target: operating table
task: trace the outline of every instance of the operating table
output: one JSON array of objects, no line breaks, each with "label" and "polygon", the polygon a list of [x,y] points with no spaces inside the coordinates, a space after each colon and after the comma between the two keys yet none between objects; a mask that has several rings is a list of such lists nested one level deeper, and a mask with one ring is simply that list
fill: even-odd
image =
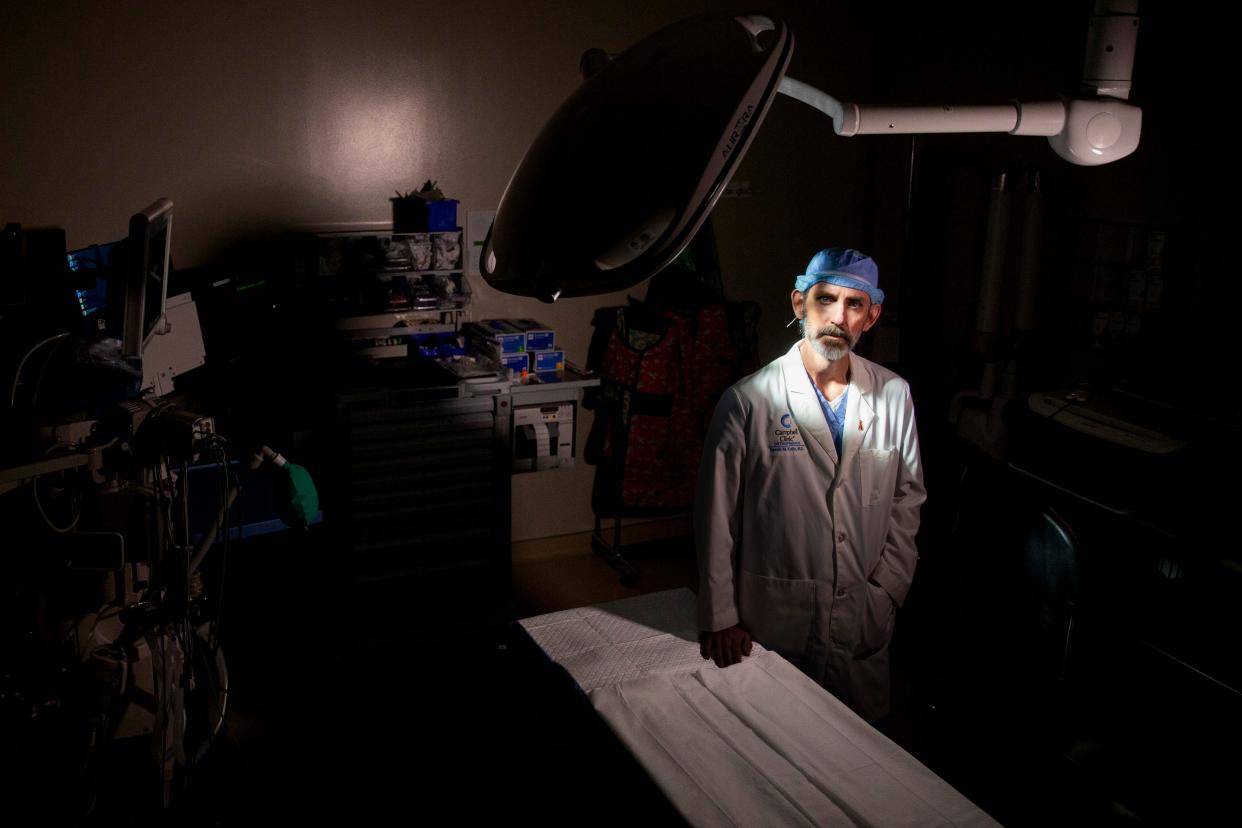
[{"label": "operating table", "polygon": [[996,822],[932,771],[870,725],[781,656],[756,644],[751,655],[740,664],[722,670],[700,656],[694,612],[695,595],[685,588],[524,619],[519,624],[540,648],[571,675],[597,712],[689,824],[697,826],[746,825],[993,826]]}]

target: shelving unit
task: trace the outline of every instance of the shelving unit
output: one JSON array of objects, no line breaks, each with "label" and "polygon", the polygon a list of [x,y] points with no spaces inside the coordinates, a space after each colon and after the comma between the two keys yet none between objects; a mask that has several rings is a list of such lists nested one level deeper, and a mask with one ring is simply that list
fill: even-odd
[{"label": "shelving unit", "polygon": [[[318,299],[321,325],[336,338],[335,361],[330,379],[333,423],[325,511],[328,533],[341,553],[341,567],[358,642],[368,646],[444,623],[460,626],[459,609],[469,605],[472,619],[504,618],[509,598],[511,493],[515,410],[554,406],[576,407],[582,389],[599,381],[572,369],[515,383],[506,370],[465,354],[459,335],[470,314],[469,286],[465,279],[461,233],[394,234],[387,228],[353,227],[339,231],[319,229],[299,235],[297,260],[302,286]],[[438,247],[452,251],[449,261],[426,261],[426,242],[441,236],[450,240]],[[434,349],[435,359],[405,359],[414,346]],[[572,463],[572,454],[557,453],[557,467]],[[556,422],[572,430],[572,415]]]},{"label": "shelving unit", "polygon": [[380,359],[406,357],[411,337],[456,333],[468,316],[469,288],[463,272],[462,230],[395,235],[390,230],[350,229],[335,231],[317,231],[299,236],[297,260],[301,278],[321,292],[344,349],[352,354]]}]

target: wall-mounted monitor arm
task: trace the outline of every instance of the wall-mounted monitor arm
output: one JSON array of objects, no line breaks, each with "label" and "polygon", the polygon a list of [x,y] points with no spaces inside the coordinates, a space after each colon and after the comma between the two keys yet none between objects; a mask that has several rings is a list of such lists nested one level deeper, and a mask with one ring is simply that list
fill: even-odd
[{"label": "wall-mounted monitor arm", "polygon": [[1099,0],[1089,30],[1082,85],[1094,96],[1052,101],[975,106],[876,106],[842,102],[808,84],[784,76],[778,91],[830,115],[837,135],[964,133],[1002,132],[1017,135],[1047,136],[1053,149],[1065,160],[1081,165],[1095,166],[1124,158],[1137,148],[1141,126],[1141,109],[1127,103],[1138,26],[1137,1]]}]

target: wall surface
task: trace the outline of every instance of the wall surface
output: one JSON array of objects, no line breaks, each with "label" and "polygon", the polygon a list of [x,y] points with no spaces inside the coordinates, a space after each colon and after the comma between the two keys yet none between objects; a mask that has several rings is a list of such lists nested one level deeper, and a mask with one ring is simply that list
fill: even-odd
[{"label": "wall surface", "polygon": [[[296,226],[388,219],[388,196],[433,178],[467,210],[493,210],[516,163],[549,115],[579,82],[578,59],[590,46],[617,52],[664,24],[727,2],[465,2],[449,4],[360,0],[353,3],[75,3],[10,5],[0,34],[0,220],[65,227],[71,248],[123,237],[128,215],[162,194],[177,203],[173,255],[179,268],[218,262],[233,250]],[[1068,170],[1039,139],[945,137],[922,140],[914,157],[908,138],[836,138],[826,117],[791,99],[778,98],[735,178],[750,194],[721,200],[713,216],[728,298],[758,301],[761,307],[760,357],[767,361],[787,348],[790,283],[816,249],[829,245],[860,246],[877,255],[891,299],[874,343],[886,354],[904,353],[913,370],[948,388],[968,381],[956,367],[969,342],[988,174],[1001,162],[1032,159],[1058,170],[1063,211],[1151,220],[1193,212],[1197,193],[1180,171],[1202,179],[1210,166],[1198,137],[1172,131],[1176,96],[1194,88],[1192,72],[1150,55],[1175,48],[1189,25],[1166,10],[1140,39],[1136,93],[1149,95],[1148,129],[1137,156],[1105,170]],[[1073,91],[1090,4],[1029,4],[967,13],[938,4],[910,14],[860,3],[772,2],[767,7],[787,20],[798,39],[790,74],[846,100],[881,103],[987,102]],[[514,539],[561,534],[589,529],[592,467],[580,462],[578,469],[518,476],[514,482]],[[593,310],[644,295],[643,284],[623,293],[545,305],[496,293],[476,278],[474,316],[535,316],[556,328],[570,361],[585,362]],[[911,262],[911,194],[924,206],[917,262]],[[592,419],[581,412],[578,450]]]},{"label": "wall surface", "polygon": [[[0,218],[28,226],[63,226],[71,249],[124,237],[128,216],[161,195],[177,205],[172,255],[178,269],[235,260],[235,253],[296,226],[388,220],[390,195],[433,179],[468,210],[493,210],[513,169],[545,120],[580,81],[578,58],[591,46],[615,53],[669,22],[725,4],[682,2],[642,5],[614,2],[471,2],[440,4],[362,0],[351,4],[286,2],[191,5],[141,2],[29,4],[7,10],[0,34]],[[763,351],[769,356],[786,347],[782,325],[790,277],[814,248],[831,240],[850,241],[860,234],[861,144],[820,147],[830,136],[827,119],[789,100],[779,101],[738,177],[752,182],[755,196],[723,204],[716,218],[730,297],[764,303]],[[514,536],[518,539],[586,530],[592,521],[588,498],[595,469],[581,462],[575,470],[522,475],[514,480]],[[548,305],[499,294],[475,279],[474,316],[534,316],[556,328],[569,360],[584,363],[594,308],[625,303],[626,293]],[[862,59],[859,39],[829,51],[830,33],[849,23],[841,13],[789,3],[786,11],[800,41],[794,65],[807,80]],[[585,411],[579,423],[579,449],[592,420]],[[831,186],[839,194],[830,200],[814,197]],[[555,510],[529,508],[552,501]]]}]

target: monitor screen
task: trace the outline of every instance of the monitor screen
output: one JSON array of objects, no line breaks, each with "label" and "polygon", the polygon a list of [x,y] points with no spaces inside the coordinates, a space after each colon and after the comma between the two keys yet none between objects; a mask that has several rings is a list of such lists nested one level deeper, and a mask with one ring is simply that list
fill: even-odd
[{"label": "monitor screen", "polygon": [[161,198],[132,216],[127,241],[127,265],[122,344],[122,356],[131,359],[141,358],[143,348],[152,336],[162,332],[165,315],[170,251],[173,204],[168,198]]},{"label": "monitor screen", "polygon": [[113,255],[119,243],[113,242],[72,251],[67,254],[68,266],[71,273],[75,274],[78,283],[84,285],[90,284],[93,276],[93,286],[76,288],[75,292],[79,311],[83,318],[90,319],[92,324],[97,324],[100,329],[104,329],[108,323],[107,318],[108,298]]},{"label": "monitor screen", "polygon": [[144,284],[143,327],[143,341],[147,341],[161,323],[163,318],[167,294],[167,281],[171,222],[157,222],[148,235],[146,257]]}]

